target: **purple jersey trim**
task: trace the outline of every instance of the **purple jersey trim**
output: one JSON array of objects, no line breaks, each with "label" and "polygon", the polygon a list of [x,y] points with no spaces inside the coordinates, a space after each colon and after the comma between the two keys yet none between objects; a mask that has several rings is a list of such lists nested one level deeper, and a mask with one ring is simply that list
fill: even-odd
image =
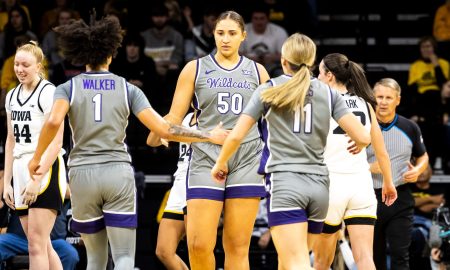
[{"label": "purple jersey trim", "polygon": [[265,186],[261,185],[262,186],[252,186],[248,185],[250,186],[237,186],[227,187],[225,191],[225,197],[226,199],[231,198],[240,198],[259,197],[265,197],[266,193]]},{"label": "purple jersey trim", "polygon": [[219,201],[224,201],[224,192],[223,190],[219,190],[206,188],[188,188],[187,191],[187,200],[194,199],[207,199]]},{"label": "purple jersey trim", "polygon": [[[295,223],[308,222],[306,210],[302,209],[301,209],[296,210],[280,211],[274,212],[268,212],[269,227]],[[270,207],[268,202],[268,210],[270,211]]]},{"label": "purple jersey trim", "polygon": [[94,221],[84,222],[78,222],[74,220],[72,220],[71,225],[71,230],[76,232],[81,233],[91,234],[96,233],[104,229],[105,227],[105,222],[104,218],[102,218]]},{"label": "purple jersey trim", "polygon": [[108,213],[104,212],[104,215],[105,225],[111,227],[134,228],[138,227],[137,226],[137,214],[122,214]]}]

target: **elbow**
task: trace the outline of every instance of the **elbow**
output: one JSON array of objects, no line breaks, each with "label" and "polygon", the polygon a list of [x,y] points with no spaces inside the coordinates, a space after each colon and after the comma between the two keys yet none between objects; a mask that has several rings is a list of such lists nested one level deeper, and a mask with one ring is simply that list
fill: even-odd
[{"label": "elbow", "polygon": [[58,130],[60,127],[62,122],[55,120],[57,119],[49,118],[46,123],[44,127],[43,126],[43,130]]}]

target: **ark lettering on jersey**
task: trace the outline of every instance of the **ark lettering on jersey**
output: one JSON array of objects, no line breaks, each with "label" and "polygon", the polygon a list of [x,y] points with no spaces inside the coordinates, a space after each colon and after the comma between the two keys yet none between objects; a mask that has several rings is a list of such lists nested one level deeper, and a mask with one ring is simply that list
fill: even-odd
[{"label": "ark lettering on jersey", "polygon": [[83,79],[83,88],[86,90],[115,90],[115,81],[112,79]]},{"label": "ark lettering on jersey", "polygon": [[11,111],[11,120],[20,121],[31,121],[31,115],[30,111]]},{"label": "ark lettering on jersey", "polygon": [[247,89],[251,89],[251,84],[247,81],[246,80],[238,82],[232,79],[234,78],[230,78],[224,77],[222,78],[208,78],[207,80],[207,84],[209,84],[209,88],[232,88]]},{"label": "ark lettering on jersey", "polygon": [[357,103],[356,105],[356,100],[346,100],[346,105],[347,103],[348,108],[358,108]]}]

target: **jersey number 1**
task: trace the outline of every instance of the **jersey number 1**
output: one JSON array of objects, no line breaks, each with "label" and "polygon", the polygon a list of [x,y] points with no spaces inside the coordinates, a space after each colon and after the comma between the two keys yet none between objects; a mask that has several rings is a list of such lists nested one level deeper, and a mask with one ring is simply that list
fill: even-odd
[{"label": "jersey number 1", "polygon": [[102,106],[102,94],[98,93],[100,94],[96,94],[92,99],[93,104],[94,102],[94,120],[97,122],[101,122],[102,120],[101,108]]}]

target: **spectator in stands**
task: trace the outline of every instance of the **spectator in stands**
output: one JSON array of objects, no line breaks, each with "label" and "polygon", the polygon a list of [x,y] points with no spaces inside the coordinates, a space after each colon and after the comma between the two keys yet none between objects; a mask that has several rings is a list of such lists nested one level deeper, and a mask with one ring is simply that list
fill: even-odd
[{"label": "spectator in stands", "polygon": [[438,57],[436,53],[437,44],[434,38],[430,36],[422,37],[419,42],[421,57],[412,64],[409,70],[408,86],[410,87],[409,95],[416,95],[416,99],[413,114],[413,120],[418,123],[423,133],[424,141],[427,147],[428,152],[430,156],[430,164],[433,166],[437,157],[442,157],[442,145],[444,144],[443,115],[444,114],[441,93],[441,89],[445,82],[449,79],[450,67],[448,61]]},{"label": "spectator in stands", "polygon": [[251,16],[251,23],[245,25],[247,34],[246,40],[242,44],[240,49],[241,53],[265,66],[271,77],[279,76],[282,72],[280,61],[281,53],[281,48],[284,42],[287,38],[287,33],[285,29],[273,23],[269,22],[269,10],[267,5],[262,4],[254,7]]},{"label": "spectator in stands", "polygon": [[443,155],[443,169],[445,174],[450,174],[450,80],[443,85],[442,90],[442,95],[444,103],[444,117],[443,121],[444,125],[444,142],[445,140]]},{"label": "spectator in stands", "polygon": [[103,8],[103,15],[106,16],[112,16],[116,17],[119,21],[121,25],[122,29],[127,30],[128,26],[128,5],[127,1],[115,0],[107,0],[104,5]]},{"label": "spectator in stands", "polygon": [[171,26],[169,24],[169,14],[168,10],[164,4],[162,3],[153,7],[151,13],[151,19],[154,26],[142,32],[141,33],[145,41],[145,47],[144,51],[145,55],[151,57],[154,61],[156,65],[156,70],[158,74],[158,83],[163,87],[160,87],[158,95],[159,95],[158,104],[160,108],[159,112],[166,113],[170,106],[180,69],[181,65],[183,64],[184,48],[184,41],[182,35]]},{"label": "spectator in stands", "polygon": [[145,54],[150,57],[152,57],[156,64],[157,73],[161,76],[165,76],[169,70],[178,70],[183,62],[183,46],[184,48],[183,38],[181,34],[168,24],[169,18],[169,12],[166,6],[162,5],[155,5],[151,11],[151,19],[154,26],[140,33],[145,41]]},{"label": "spectator in stands", "polygon": [[[124,51],[121,51],[113,61],[110,66],[111,72],[115,73],[125,78],[130,83],[135,85],[141,89],[149,99],[152,86],[154,87],[157,75],[156,70],[155,63],[151,58],[145,57],[144,52],[145,42],[142,36],[137,33],[129,32],[124,38],[123,43]],[[141,142],[145,144],[145,139]]]},{"label": "spectator in stands", "polygon": [[12,8],[18,5],[23,8],[27,15],[28,20],[30,23],[30,28],[31,26],[31,19],[30,15],[29,10],[26,5],[22,5],[20,0],[2,0],[0,4],[0,32],[3,32],[4,30],[5,25],[8,23],[9,19],[9,13]]},{"label": "spectator in stands", "polygon": [[181,7],[178,0],[164,0],[164,4],[168,10],[169,24],[184,37],[186,38],[187,36],[192,30],[194,26],[194,23],[191,16],[191,8],[188,6]]},{"label": "spectator in stands", "polygon": [[9,18],[8,22],[5,26],[4,32],[0,33],[0,62],[2,65],[4,60],[14,54],[16,49],[14,42],[15,37],[26,34],[26,35],[30,36],[31,40],[37,40],[37,36],[30,30],[30,24],[28,16],[24,9],[20,6],[16,5],[9,10]]},{"label": "spectator in stands", "polygon": [[446,0],[445,4],[444,4],[438,8],[435,14],[433,28],[433,35],[439,43],[439,47],[444,58],[450,61],[450,0]]},{"label": "spectator in stands", "polygon": [[203,23],[194,27],[192,30],[192,37],[185,40],[185,60],[190,61],[204,56],[212,52],[215,48],[215,44],[213,32],[214,26],[218,15],[218,11],[215,8],[209,7],[205,9],[203,16]]},{"label": "spectator in stands", "polygon": [[[388,207],[382,201],[382,178],[381,171],[375,157],[372,146],[367,147],[367,155],[374,183],[375,192],[378,201],[377,212],[377,218],[374,235],[374,260],[376,269],[382,270],[386,269],[386,247],[389,243],[391,262],[391,269],[409,269],[409,250],[411,235],[414,201],[409,186],[405,183],[415,182],[420,174],[425,170],[428,163],[428,156],[422,140],[420,129],[415,123],[397,114],[396,109],[400,103],[401,91],[400,87],[394,79],[384,78],[375,84],[374,93],[377,103],[376,116],[382,132],[386,148],[391,159],[393,180],[397,190],[398,197],[394,204]],[[415,166],[410,163],[411,158],[415,158]]]},{"label": "spectator in stands", "polygon": [[428,248],[429,231],[432,223],[433,211],[446,202],[444,196],[445,190],[429,182],[433,173],[430,165],[428,165],[426,170],[418,177],[417,182],[411,185],[411,190],[415,201],[414,214],[414,223],[412,234],[412,239],[410,251],[411,255],[410,262],[411,269],[420,269],[429,268],[429,261],[430,263],[429,254],[430,250]]},{"label": "spectator in stands", "polygon": [[[110,71],[123,77],[130,83],[140,88],[149,100],[161,100],[157,75],[154,61],[150,58],[144,56],[144,49],[145,43],[142,37],[137,33],[128,33],[124,38],[122,43],[124,48],[111,63],[110,67]],[[130,116],[126,132],[127,136],[127,143],[130,154],[131,154],[134,167],[137,171],[144,171],[148,165],[146,160],[142,158],[147,154],[148,148],[145,143],[148,131],[139,121],[134,115]],[[155,102],[155,109],[159,111],[159,104]]]},{"label": "spectator in stands", "polygon": [[430,221],[430,224],[433,216],[432,212],[440,206],[445,203],[445,197],[444,199],[445,190],[439,187],[434,184],[430,183],[432,172],[431,166],[427,166],[427,168],[418,178],[416,183],[412,184],[411,189],[415,202],[415,207],[414,211],[415,219],[426,219]]},{"label": "spectator in stands", "polygon": [[[64,270],[74,270],[79,260],[79,256],[77,250],[65,240],[67,232],[67,211],[70,207],[70,200],[66,200],[64,204],[63,211],[58,215],[50,236],[52,245],[58,255],[59,256]],[[16,213],[11,210],[6,212],[9,217],[7,232],[3,234],[0,234],[0,269],[3,269],[1,263],[17,255],[28,254],[28,243],[27,238],[21,226],[19,218]],[[8,208],[6,205],[4,208]]]},{"label": "spectator in stands", "polygon": [[[56,33],[51,29],[47,32],[46,32],[42,42],[42,48],[45,55],[48,60],[49,60],[50,68],[53,69],[53,67],[63,61],[63,57],[60,52],[58,47]],[[53,26],[55,27],[60,25],[64,25],[68,23],[72,19],[76,18],[72,10],[66,9],[60,9],[58,15],[57,20]]]},{"label": "spectator in stands", "polygon": [[51,29],[61,23],[60,20],[61,20],[60,15],[61,11],[65,10],[66,12],[70,12],[72,18],[77,19],[81,18],[79,12],[74,10],[70,8],[71,4],[71,0],[54,0],[54,8],[51,9],[44,12],[41,19],[38,33],[41,38],[45,36]]}]

